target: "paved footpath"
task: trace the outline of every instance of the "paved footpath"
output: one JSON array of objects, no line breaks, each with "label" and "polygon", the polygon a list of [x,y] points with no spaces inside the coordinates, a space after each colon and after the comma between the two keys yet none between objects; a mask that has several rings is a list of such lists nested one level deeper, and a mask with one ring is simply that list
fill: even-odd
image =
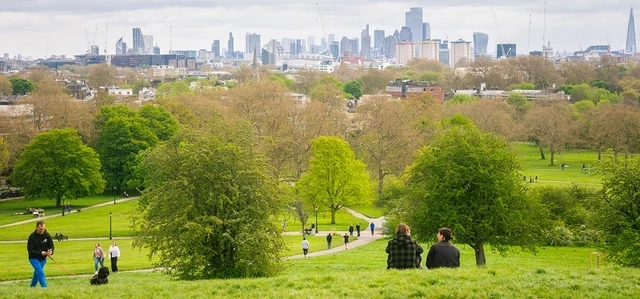
[{"label": "paved footpath", "polygon": [[[14,226],[23,224],[28,223],[34,223],[38,221],[56,217],[62,216],[62,213],[56,213],[58,214],[53,214],[41,217],[28,219],[28,220],[21,221],[8,224],[0,225],[0,228]],[[114,204],[113,201],[109,201],[103,203],[81,208],[81,211],[84,211],[96,208]],[[132,200],[140,198],[138,197],[130,197],[126,198],[123,198],[116,200],[116,203],[126,202]],[[67,214],[78,213],[77,209],[72,209],[72,212],[64,212]]]},{"label": "paved footpath", "polygon": [[[362,227],[366,229],[361,230],[361,236],[356,240],[349,243],[349,249],[351,249],[365,245],[379,239],[383,238],[382,231],[382,225],[385,217],[375,218],[370,218],[366,216],[347,208],[344,209],[354,216],[367,221]],[[314,257],[333,254],[346,250],[344,246],[340,245],[329,250],[325,250],[308,253],[306,257]],[[120,273],[141,273],[159,271],[163,269],[153,268],[151,269],[142,269],[126,271],[120,271]],[[91,277],[94,275],[89,274],[85,275],[64,276],[50,277],[46,279],[87,277]],[[26,279],[24,280],[17,280],[0,282],[0,285],[9,284],[19,282],[28,282],[32,280]],[[286,260],[303,259],[304,257],[303,253],[298,255],[290,256],[283,258]],[[80,238],[71,240],[69,241],[92,240],[104,240],[104,238]],[[301,232],[283,232],[283,235],[294,235],[301,236]],[[371,235],[369,225],[372,221],[375,225],[374,235]],[[316,235],[320,236],[327,235],[330,231],[319,231]],[[2,241],[1,243],[23,243],[26,241]],[[94,205],[83,210],[105,205],[105,204]],[[348,231],[335,231],[339,234],[343,234]],[[113,238],[116,239],[129,239],[132,237],[122,237],[120,238]],[[326,249],[326,244],[324,241],[321,246]],[[61,214],[49,216],[52,217],[61,216]],[[125,200],[130,200],[135,198],[128,198]]]}]

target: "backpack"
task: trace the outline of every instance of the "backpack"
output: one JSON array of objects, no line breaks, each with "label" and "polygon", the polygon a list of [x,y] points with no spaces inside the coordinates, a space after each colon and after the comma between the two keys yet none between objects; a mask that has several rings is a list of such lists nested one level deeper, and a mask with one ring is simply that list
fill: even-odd
[{"label": "backpack", "polygon": [[99,269],[98,274],[95,275],[91,278],[90,283],[92,285],[96,285],[107,284],[108,282],[109,271],[108,267],[103,267]]}]

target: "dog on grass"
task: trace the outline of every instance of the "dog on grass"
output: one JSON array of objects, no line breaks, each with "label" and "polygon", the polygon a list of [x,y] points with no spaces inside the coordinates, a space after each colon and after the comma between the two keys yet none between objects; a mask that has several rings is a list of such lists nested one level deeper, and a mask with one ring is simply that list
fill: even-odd
[{"label": "dog on grass", "polygon": [[98,274],[95,275],[91,278],[90,283],[92,285],[97,285],[108,284],[109,268],[107,267],[103,267],[98,270]]}]

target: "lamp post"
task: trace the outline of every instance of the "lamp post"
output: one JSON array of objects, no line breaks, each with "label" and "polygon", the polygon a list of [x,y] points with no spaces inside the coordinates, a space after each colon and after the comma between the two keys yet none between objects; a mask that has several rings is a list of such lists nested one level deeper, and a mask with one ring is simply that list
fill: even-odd
[{"label": "lamp post", "polygon": [[110,221],[110,226],[109,239],[112,240],[112,212],[109,213]]},{"label": "lamp post", "polygon": [[317,206],[313,207],[315,208],[315,219],[316,217],[315,226],[315,232],[317,235],[318,231],[318,208]]},{"label": "lamp post", "polygon": [[113,203],[116,204],[116,192],[117,188],[115,186],[113,187],[114,193]]}]

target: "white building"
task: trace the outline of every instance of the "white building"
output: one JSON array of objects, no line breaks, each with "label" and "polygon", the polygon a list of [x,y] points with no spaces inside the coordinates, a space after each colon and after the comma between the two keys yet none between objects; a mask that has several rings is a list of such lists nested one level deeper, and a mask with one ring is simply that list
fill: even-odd
[{"label": "white building", "polygon": [[[468,66],[468,65],[473,59],[473,54],[472,50],[471,43],[461,39],[457,41],[453,41],[449,43],[450,47],[450,61],[449,65],[453,68],[462,67]],[[457,65],[460,63],[464,63],[464,65]]]},{"label": "white building", "polygon": [[440,57],[439,52],[440,54],[440,44],[438,41],[434,41],[428,40],[430,41],[423,41],[419,43],[418,44],[418,50],[417,57],[422,59],[426,59],[439,61]]},{"label": "white building", "polygon": [[109,88],[108,90],[108,94],[114,96],[133,96],[133,89],[129,89],[113,88]]},{"label": "white building", "polygon": [[167,77],[165,76],[174,77],[183,75],[187,75],[187,68],[178,68],[171,66],[153,66],[147,70],[147,76],[154,77],[152,78],[159,77]]},{"label": "white building", "polygon": [[144,54],[150,55],[153,54],[154,41],[153,41],[154,39],[152,35],[143,35],[144,45]]},{"label": "white building", "polygon": [[416,48],[414,43],[406,42],[402,42],[400,43],[396,43],[396,64],[400,65],[404,65],[410,60],[416,57],[415,52],[415,48]]}]

